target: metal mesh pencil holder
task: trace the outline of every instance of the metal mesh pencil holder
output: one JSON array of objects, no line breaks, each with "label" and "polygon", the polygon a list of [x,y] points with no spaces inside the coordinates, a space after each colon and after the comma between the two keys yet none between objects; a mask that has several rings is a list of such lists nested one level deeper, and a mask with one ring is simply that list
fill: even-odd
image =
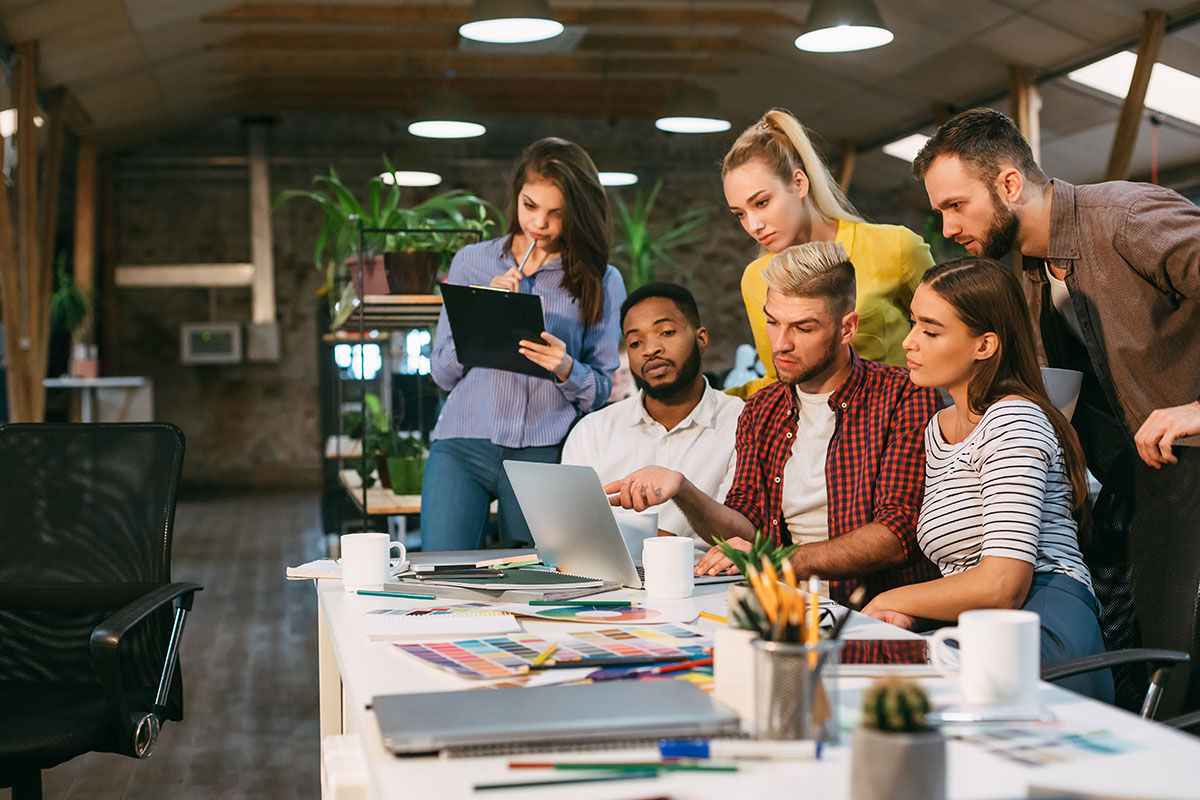
[{"label": "metal mesh pencil holder", "polygon": [[754,640],[756,735],[759,739],[836,741],[839,731],[837,720],[837,690],[834,675],[839,658],[840,642],[823,640],[811,645]]}]

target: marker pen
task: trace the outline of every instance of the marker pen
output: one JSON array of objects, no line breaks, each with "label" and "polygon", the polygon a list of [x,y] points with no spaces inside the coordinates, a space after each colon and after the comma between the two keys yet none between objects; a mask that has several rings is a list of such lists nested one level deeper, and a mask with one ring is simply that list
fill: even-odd
[{"label": "marker pen", "polygon": [[818,743],[811,741],[768,741],[733,739],[717,739],[711,740],[698,739],[694,740],[660,740],[659,745],[660,758],[674,758],[752,760],[815,760],[819,755]]}]

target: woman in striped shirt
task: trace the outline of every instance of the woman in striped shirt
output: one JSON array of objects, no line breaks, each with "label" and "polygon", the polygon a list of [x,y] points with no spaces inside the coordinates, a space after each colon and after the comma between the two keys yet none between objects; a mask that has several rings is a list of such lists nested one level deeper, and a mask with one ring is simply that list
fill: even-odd
[{"label": "woman in striped shirt", "polygon": [[562,441],[576,416],[602,406],[611,392],[611,375],[618,365],[619,309],[626,295],[620,273],[607,263],[610,239],[607,199],[591,157],[578,145],[558,138],[545,138],[527,147],[514,168],[510,230],[506,236],[462,248],[452,261],[448,283],[482,285],[540,295],[547,328],[540,341],[522,341],[519,353],[552,373],[551,379],[486,368],[465,368],[458,359],[444,309],[440,316],[432,353],[432,375],[437,385],[450,392],[437,421],[423,484],[421,526],[424,550],[461,550],[481,547],[490,502],[498,499],[501,539],[513,543],[530,543],[531,536],[503,469],[503,460],[557,462]]},{"label": "woman in striped shirt", "polygon": [[[945,388],[955,403],[937,414],[926,427],[926,486],[916,534],[923,552],[941,569],[941,579],[902,587],[878,595],[865,609],[867,614],[909,629],[917,618],[953,622],[962,611],[980,608],[1022,608],[1040,613],[1042,666],[1104,651],[1097,604],[1080,550],[1073,510],[1081,505],[1087,493],[1084,461],[1078,438],[1065,417],[1049,402],[1037,363],[1032,328],[1018,280],[1011,269],[989,259],[970,257],[935,266],[926,273],[912,301],[913,328],[904,343],[911,380],[919,386]],[[1105,670],[1076,677],[1062,684],[1100,699],[1112,700],[1112,675]]]}]

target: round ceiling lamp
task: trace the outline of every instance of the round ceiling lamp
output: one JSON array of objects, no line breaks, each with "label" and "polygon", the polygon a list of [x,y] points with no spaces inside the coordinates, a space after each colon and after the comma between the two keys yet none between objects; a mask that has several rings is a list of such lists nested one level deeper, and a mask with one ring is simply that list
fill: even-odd
[{"label": "round ceiling lamp", "polygon": [[802,34],[793,42],[798,49],[813,52],[844,52],[870,49],[890,43],[894,37],[893,33],[886,27],[873,0],[814,0]]},{"label": "round ceiling lamp", "polygon": [[442,182],[442,178],[439,174],[427,171],[409,170],[397,170],[399,171],[382,173],[379,177],[384,184],[412,187],[425,187],[438,185]]},{"label": "round ceiling lamp", "polygon": [[478,137],[486,133],[486,127],[475,120],[476,115],[467,96],[461,92],[445,91],[435,91],[428,96],[422,106],[418,119],[408,126],[409,134],[425,138],[453,139]]},{"label": "round ceiling lamp", "polygon": [[622,186],[635,185],[638,181],[638,177],[635,173],[623,171],[599,171],[599,177],[600,183],[604,186],[618,187]]},{"label": "round ceiling lamp", "polygon": [[473,0],[467,22],[460,26],[459,34],[468,39],[484,42],[506,44],[534,42],[552,38],[562,33],[565,27],[555,20],[547,0]]},{"label": "round ceiling lamp", "polygon": [[655,121],[655,127],[666,132],[696,134],[726,131],[731,127],[731,123],[717,115],[717,94],[711,90],[686,84],[673,92],[661,117]]}]

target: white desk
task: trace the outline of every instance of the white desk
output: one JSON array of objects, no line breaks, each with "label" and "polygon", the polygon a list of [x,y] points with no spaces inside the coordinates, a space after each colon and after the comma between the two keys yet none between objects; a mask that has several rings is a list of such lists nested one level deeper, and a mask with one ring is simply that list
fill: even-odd
[{"label": "white desk", "polygon": [[[339,581],[316,581],[319,609],[321,735],[352,733],[361,737],[373,799],[412,798],[513,800],[535,796],[588,800],[665,795],[726,800],[778,794],[781,787],[804,787],[804,795],[829,800],[848,797],[849,747],[829,747],[818,762],[746,764],[738,774],[668,773],[655,780],[474,793],[474,783],[541,779],[549,773],[516,773],[506,768],[507,758],[442,760],[434,758],[397,759],[383,747],[374,714],[366,708],[373,695],[465,689],[467,682],[409,659],[387,643],[367,641],[360,614],[375,608],[434,605],[426,602],[346,594]],[[1043,683],[1040,698],[1063,722],[1107,729],[1146,748],[1122,755],[1085,757],[1054,767],[1025,768],[966,743],[950,741],[948,785],[950,798],[1024,798],[1031,784],[1104,790],[1113,796],[1200,797],[1200,740]],[[913,635],[858,614],[845,630],[847,638],[907,638]],[[724,615],[725,585],[698,587],[696,597],[676,602]],[[957,701],[957,691],[948,680],[922,679],[935,705]],[[843,707],[852,707],[867,678],[839,678]],[[529,632],[560,631],[579,624],[521,620]],[[649,750],[607,752],[613,760],[647,757]],[[623,590],[606,593],[606,599],[642,598],[642,592]],[[701,617],[698,625],[709,629],[716,624]]]},{"label": "white desk", "polygon": [[[76,390],[80,392],[80,421],[86,423],[94,421],[129,422],[153,421],[153,405],[152,382],[144,376],[123,377],[78,378],[74,377],[48,378],[43,380],[44,388]],[[99,406],[99,414],[94,412],[94,406]]]}]

